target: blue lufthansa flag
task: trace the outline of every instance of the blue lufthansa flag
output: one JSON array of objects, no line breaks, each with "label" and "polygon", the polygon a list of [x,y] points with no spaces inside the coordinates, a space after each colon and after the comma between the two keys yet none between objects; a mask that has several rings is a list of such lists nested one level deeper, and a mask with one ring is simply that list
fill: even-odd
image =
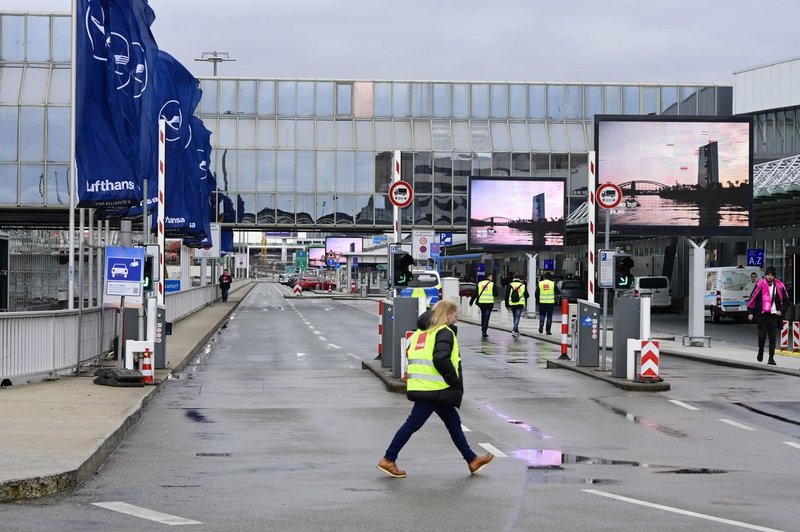
[{"label": "blue lufthansa flag", "polygon": [[143,129],[152,104],[151,68],[155,62],[157,46],[149,27],[156,16],[145,0],[79,0],[77,4],[76,25],[77,23],[76,158],[79,207],[124,207],[136,204],[142,199],[141,180],[147,169],[143,165]]}]

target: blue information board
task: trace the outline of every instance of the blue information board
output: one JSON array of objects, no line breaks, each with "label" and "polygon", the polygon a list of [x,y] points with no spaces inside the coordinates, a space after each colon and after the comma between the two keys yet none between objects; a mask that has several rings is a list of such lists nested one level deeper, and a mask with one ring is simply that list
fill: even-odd
[{"label": "blue information board", "polygon": [[448,232],[449,233],[440,233],[439,238],[439,244],[442,248],[443,247],[449,246],[453,244],[453,237],[452,233]]},{"label": "blue information board", "polygon": [[747,250],[747,266],[753,266],[764,267],[765,254],[764,249],[755,249],[751,248]]},{"label": "blue information board", "polygon": [[134,247],[130,248],[107,246],[105,256],[105,293],[107,302],[112,305],[119,305],[119,297],[125,296],[127,304],[141,304],[142,300],[145,247]]}]

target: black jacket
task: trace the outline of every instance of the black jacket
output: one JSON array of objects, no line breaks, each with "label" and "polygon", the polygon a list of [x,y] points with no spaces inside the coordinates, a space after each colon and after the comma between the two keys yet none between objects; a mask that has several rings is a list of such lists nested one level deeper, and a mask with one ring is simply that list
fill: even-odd
[{"label": "black jacket", "polygon": [[[444,379],[449,387],[443,390],[429,391],[411,391],[407,392],[408,399],[413,401],[422,400],[427,400],[449,405],[460,407],[463,394],[463,377],[460,364],[457,372],[451,361],[451,354],[454,343],[454,333],[457,333],[457,327],[452,325],[447,328],[442,328],[437,332],[434,346],[433,359],[434,366]],[[424,325],[423,330],[428,328],[430,320],[429,311],[420,316],[417,326]]]}]

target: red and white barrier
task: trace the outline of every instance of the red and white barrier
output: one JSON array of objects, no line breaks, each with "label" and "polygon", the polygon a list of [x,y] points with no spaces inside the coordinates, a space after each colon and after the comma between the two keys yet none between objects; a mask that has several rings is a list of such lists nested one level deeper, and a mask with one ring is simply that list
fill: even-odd
[{"label": "red and white barrier", "polygon": [[793,337],[792,350],[796,352],[800,351],[800,321],[794,321],[792,329],[792,339]]},{"label": "red and white barrier", "polygon": [[782,350],[788,350],[788,346],[790,329],[791,324],[789,321],[783,320],[781,324],[781,328],[779,348]]},{"label": "red and white barrier", "polygon": [[383,353],[382,343],[383,325],[382,327],[383,319],[384,305],[383,300],[379,301],[378,322],[378,357],[382,359]]},{"label": "red and white barrier", "polygon": [[151,354],[149,347],[144,350],[142,358],[140,359],[141,365],[141,372],[143,376],[143,382],[146,384],[153,384],[154,382]]},{"label": "red and white barrier", "polygon": [[295,286],[293,292],[293,293],[295,297],[300,296],[302,296],[302,289],[298,281]]},{"label": "red and white barrier", "polygon": [[659,341],[646,340],[642,341],[641,350],[640,378],[646,378],[659,379]]},{"label": "red and white barrier", "polygon": [[401,374],[403,376],[399,379],[405,383],[408,379],[408,343],[409,339],[414,335],[414,331],[406,331],[404,337],[405,338],[401,338]]},{"label": "red and white barrier", "polygon": [[562,300],[561,317],[561,355],[559,356],[559,360],[569,360],[568,351],[568,342],[569,344],[568,333],[569,305],[567,298]]}]

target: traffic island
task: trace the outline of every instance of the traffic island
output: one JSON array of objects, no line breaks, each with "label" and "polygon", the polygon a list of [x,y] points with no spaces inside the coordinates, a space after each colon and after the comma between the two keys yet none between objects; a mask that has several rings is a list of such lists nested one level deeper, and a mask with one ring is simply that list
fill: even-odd
[{"label": "traffic island", "polygon": [[383,383],[388,391],[396,393],[406,393],[406,383],[400,379],[393,376],[391,367],[382,367],[381,360],[379,359],[368,361],[362,361],[362,369],[367,369],[374,373]]},{"label": "traffic island", "polygon": [[645,382],[633,381],[624,378],[612,377],[610,371],[602,371],[595,367],[587,367],[577,366],[575,362],[571,360],[547,359],[547,368],[566,369],[580,373],[587,376],[602,380],[627,391],[633,391],[660,392],[670,390],[670,385],[664,381]]}]

